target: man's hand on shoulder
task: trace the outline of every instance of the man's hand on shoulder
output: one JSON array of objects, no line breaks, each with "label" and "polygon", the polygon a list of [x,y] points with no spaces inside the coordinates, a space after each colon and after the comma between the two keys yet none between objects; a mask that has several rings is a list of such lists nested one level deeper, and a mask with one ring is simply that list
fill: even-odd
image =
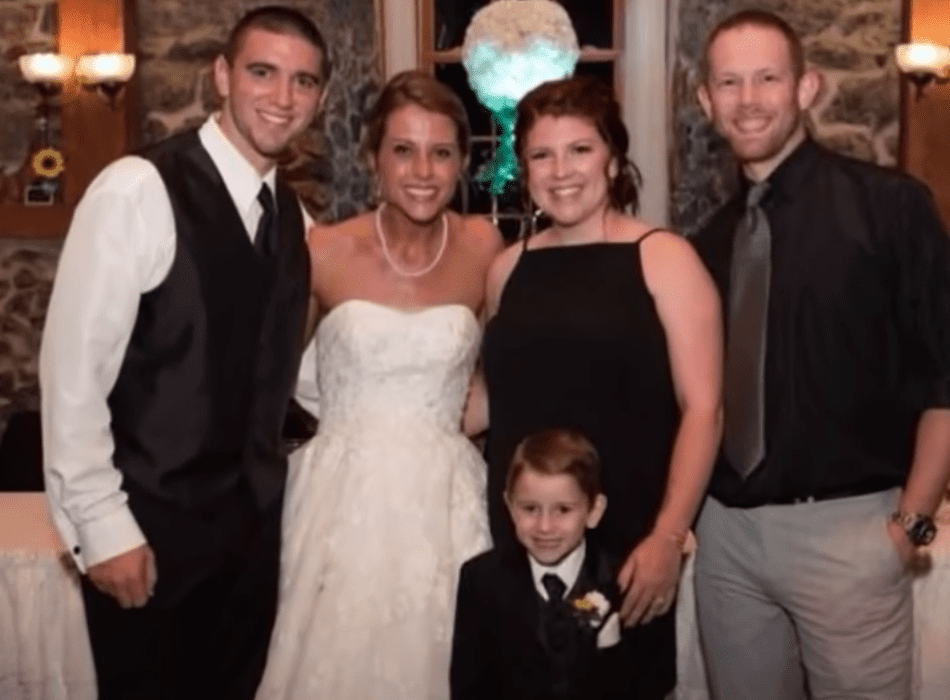
[{"label": "man's hand on shoulder", "polygon": [[87,573],[91,583],[101,592],[114,598],[122,608],[144,607],[152,595],[157,578],[157,571],[154,553],[149,545],[145,544],[89,567]]}]

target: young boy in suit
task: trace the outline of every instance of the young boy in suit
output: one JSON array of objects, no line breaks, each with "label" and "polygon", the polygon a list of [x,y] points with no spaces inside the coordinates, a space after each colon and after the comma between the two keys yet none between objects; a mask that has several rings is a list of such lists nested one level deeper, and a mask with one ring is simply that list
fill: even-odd
[{"label": "young boy in suit", "polygon": [[570,430],[550,429],[528,436],[515,450],[507,478],[505,498],[520,545],[488,551],[466,562],[462,567],[458,592],[451,667],[451,700],[602,700],[621,697],[632,700],[628,656],[621,651],[621,628],[616,610],[619,593],[615,580],[616,563],[608,560],[585,531],[596,526],[608,505],[600,487],[599,460],[595,448],[581,435]]}]

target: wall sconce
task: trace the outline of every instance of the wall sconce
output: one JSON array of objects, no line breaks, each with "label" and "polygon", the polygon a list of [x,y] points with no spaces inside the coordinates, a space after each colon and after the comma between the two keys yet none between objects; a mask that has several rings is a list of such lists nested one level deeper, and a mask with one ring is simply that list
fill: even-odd
[{"label": "wall sconce", "polygon": [[74,61],[71,57],[62,54],[48,53],[35,53],[21,56],[18,60],[20,70],[25,80],[34,85],[41,95],[41,100],[37,110],[38,137],[31,146],[31,155],[29,159],[32,175],[24,190],[24,203],[34,205],[46,205],[54,203],[60,195],[60,184],[59,177],[65,167],[65,159],[60,151],[52,145],[50,112],[52,97],[61,92],[63,83],[72,73]]},{"label": "wall sconce", "polygon": [[83,85],[90,89],[96,90],[105,96],[112,108],[116,109],[117,97],[134,72],[135,66],[135,56],[131,54],[119,53],[98,53],[80,56],[76,65],[76,74]]},{"label": "wall sconce", "polygon": [[941,45],[934,42],[915,42],[897,45],[895,49],[895,56],[899,68],[916,87],[916,99],[920,98],[925,87],[932,82],[940,84],[950,81],[950,47]]},{"label": "wall sconce", "polygon": [[36,86],[43,96],[47,98],[61,90],[62,84],[72,72],[74,62],[72,57],[61,54],[51,53],[34,53],[20,56],[18,61],[20,70],[25,80]]}]

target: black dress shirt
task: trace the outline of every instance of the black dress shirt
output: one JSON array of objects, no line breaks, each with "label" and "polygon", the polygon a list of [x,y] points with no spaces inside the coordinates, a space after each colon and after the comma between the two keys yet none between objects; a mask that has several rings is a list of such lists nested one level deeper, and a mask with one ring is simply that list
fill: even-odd
[{"label": "black dress shirt", "polygon": [[[925,186],[905,174],[844,157],[807,140],[770,175],[770,191],[763,203],[771,228],[771,279],[765,361],[765,458],[744,482],[720,454],[711,483],[711,494],[728,506],[744,507],[855,495],[902,485],[913,456],[916,428],[922,410],[933,407],[950,407],[950,241]],[[725,301],[728,297],[732,238],[744,208],[742,191],[716,214],[694,241]]]}]

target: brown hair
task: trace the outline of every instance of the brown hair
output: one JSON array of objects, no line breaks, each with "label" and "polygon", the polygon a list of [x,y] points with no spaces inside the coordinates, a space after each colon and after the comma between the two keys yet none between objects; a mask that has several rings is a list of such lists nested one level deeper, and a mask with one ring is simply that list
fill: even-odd
[{"label": "brown hair", "polygon": [[628,157],[629,135],[621,117],[619,104],[614,97],[612,89],[600,79],[586,75],[577,75],[571,78],[544,83],[531,91],[519,102],[514,133],[515,144],[523,179],[528,175],[525,157],[526,137],[541,116],[563,117],[572,116],[589,120],[608,147],[612,159],[617,161],[618,175],[611,180],[607,174],[609,182],[608,192],[610,205],[619,211],[630,210],[636,214],[639,202],[639,190],[642,180],[639,170]]},{"label": "brown hair", "polygon": [[394,112],[402,107],[412,104],[429,111],[447,116],[454,123],[456,130],[456,139],[463,161],[468,157],[470,150],[470,135],[471,131],[465,107],[456,93],[447,86],[429,74],[416,70],[409,70],[397,74],[388,81],[366,118],[366,132],[363,149],[364,155],[377,154],[384,138],[388,117]]},{"label": "brown hair", "polygon": [[239,51],[246,35],[252,29],[260,29],[274,33],[295,35],[305,40],[319,51],[321,59],[320,63],[321,77],[326,84],[331,72],[331,63],[325,40],[315,24],[304,14],[294,9],[277,5],[269,5],[256,8],[248,12],[242,17],[231,31],[224,49],[223,54],[229,65],[233,65],[234,59]]},{"label": "brown hair", "polygon": [[567,474],[573,478],[592,505],[601,492],[599,456],[595,448],[581,433],[567,429],[546,429],[528,436],[519,443],[514,452],[508,471],[505,490],[506,494],[511,494],[518,479],[524,471],[529,470],[545,475]]},{"label": "brown hair", "polygon": [[805,71],[805,51],[800,38],[794,30],[784,19],[773,13],[761,10],[746,10],[734,14],[719,22],[710,33],[705,44],[700,65],[700,75],[702,84],[707,84],[710,77],[710,64],[709,60],[710,50],[715,40],[724,32],[744,26],[752,26],[775,29],[785,37],[788,47],[794,75],[797,81],[803,76]]}]

